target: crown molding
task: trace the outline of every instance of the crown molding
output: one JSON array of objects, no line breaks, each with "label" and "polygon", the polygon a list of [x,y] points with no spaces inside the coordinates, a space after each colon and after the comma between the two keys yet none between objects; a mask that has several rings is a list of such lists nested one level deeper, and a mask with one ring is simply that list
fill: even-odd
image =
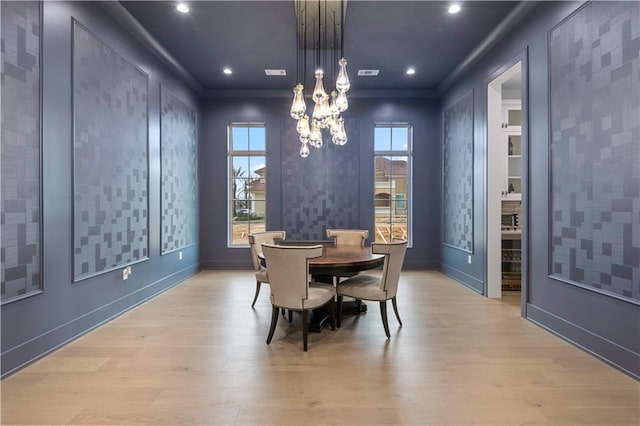
[{"label": "crown molding", "polygon": [[[187,84],[201,96],[205,98],[219,97],[224,98],[287,98],[291,96],[290,90],[207,89],[181,64],[117,1],[101,0],[99,4],[148,49],[158,57]],[[460,78],[483,56],[500,40],[507,34],[528,14],[538,5],[539,1],[522,1],[502,20],[446,78],[441,81],[435,89],[425,89],[357,90],[350,91],[349,96],[355,98],[374,98],[385,97],[408,98],[437,98]]]},{"label": "crown molding", "polygon": [[435,93],[439,96],[459,79],[483,56],[499,41],[506,35],[527,15],[541,2],[537,1],[521,1],[472,51],[451,73],[440,82],[436,88]]},{"label": "crown molding", "polygon": [[200,94],[205,90],[202,84],[163,47],[118,1],[110,1],[99,1],[99,4],[119,23],[130,33],[140,41],[144,46],[158,57],[187,84],[194,90]]}]

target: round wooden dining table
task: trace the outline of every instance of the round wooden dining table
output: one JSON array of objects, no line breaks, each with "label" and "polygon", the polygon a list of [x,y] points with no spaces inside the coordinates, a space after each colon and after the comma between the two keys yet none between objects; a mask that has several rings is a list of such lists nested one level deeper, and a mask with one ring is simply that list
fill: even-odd
[{"label": "round wooden dining table", "polygon": [[309,273],[313,275],[315,281],[326,282],[332,282],[332,280],[327,281],[324,277],[342,276],[380,267],[384,262],[384,255],[377,254],[373,254],[370,247],[348,246],[342,246],[324,245],[322,256],[318,258],[309,259]]},{"label": "round wooden dining table", "polygon": [[[317,258],[309,259],[309,273],[313,275],[314,279],[329,276],[341,276],[376,268],[383,265],[384,261],[384,255],[378,254],[373,254],[370,247],[348,246],[343,246],[337,247],[333,245],[324,244],[322,256]],[[302,243],[294,243],[288,242],[282,245],[299,246],[319,245],[320,244]],[[262,251],[257,254],[263,266],[267,266]]]}]

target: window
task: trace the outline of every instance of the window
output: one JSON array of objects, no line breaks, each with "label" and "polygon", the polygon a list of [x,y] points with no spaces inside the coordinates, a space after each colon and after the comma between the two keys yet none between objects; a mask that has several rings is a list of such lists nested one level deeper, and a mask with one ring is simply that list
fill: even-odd
[{"label": "window", "polygon": [[412,139],[412,130],[410,124],[393,124],[377,124],[374,130],[374,167],[375,173],[374,196],[375,224],[375,242],[391,242],[393,238],[407,239],[411,244],[411,171],[412,155],[411,151]]},{"label": "window", "polygon": [[228,175],[229,179],[228,216],[228,243],[229,247],[242,246],[248,246],[248,234],[266,231],[266,132],[264,124],[246,123],[232,123],[228,129]]}]

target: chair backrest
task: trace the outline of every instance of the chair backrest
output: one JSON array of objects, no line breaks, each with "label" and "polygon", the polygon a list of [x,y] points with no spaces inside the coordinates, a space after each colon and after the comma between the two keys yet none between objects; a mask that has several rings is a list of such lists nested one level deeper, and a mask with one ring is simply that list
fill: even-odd
[{"label": "chair backrest", "polygon": [[388,298],[392,298],[396,296],[398,287],[399,280],[408,242],[405,240],[394,240],[394,242],[385,244],[375,243],[372,244],[372,253],[385,255],[385,259],[380,282],[381,289],[386,292]]},{"label": "chair backrest", "polygon": [[322,257],[323,245],[305,246],[283,246],[272,244],[263,244],[262,249],[268,269],[271,293],[271,303],[278,307],[293,309],[303,309],[303,300],[307,299],[309,282],[308,275],[308,259]]},{"label": "chair backrest", "polygon": [[326,232],[328,238],[334,238],[334,246],[357,246],[364,247],[365,241],[369,235],[369,230],[345,229],[327,229]]},{"label": "chair backrest", "polygon": [[256,271],[261,270],[261,264],[258,255],[262,251],[261,246],[266,243],[269,244],[274,244],[276,240],[285,240],[286,235],[285,231],[266,231],[268,232],[253,233],[248,236],[253,264]]}]

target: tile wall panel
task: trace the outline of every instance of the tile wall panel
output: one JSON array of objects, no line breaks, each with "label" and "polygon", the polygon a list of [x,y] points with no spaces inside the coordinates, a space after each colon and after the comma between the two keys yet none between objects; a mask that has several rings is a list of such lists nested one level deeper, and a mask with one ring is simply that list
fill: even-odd
[{"label": "tile wall panel", "polygon": [[42,288],[41,269],[41,250],[40,127],[40,113],[41,107],[40,78],[41,12],[40,3],[15,1],[0,3],[1,27],[1,122],[0,173],[1,184],[0,235],[1,245],[0,249],[1,275],[0,297],[3,303],[40,292]]},{"label": "tile wall panel", "polygon": [[549,36],[550,68],[551,186],[552,201],[551,232],[551,274],[561,279],[640,302],[640,2],[594,2],[588,4],[551,31]]},{"label": "tile wall panel", "polygon": [[180,100],[165,87],[161,87],[161,253],[167,253],[196,243],[197,237],[197,221],[198,217],[197,192],[197,154],[196,131],[196,113],[194,109]]},{"label": "tile wall panel", "polygon": [[473,252],[473,92],[469,92],[454,105],[447,109],[444,114],[443,181],[443,244],[469,252]]},{"label": "tile wall panel", "polygon": [[73,35],[74,189],[74,277],[76,281],[148,258],[148,76],[123,58],[77,22],[74,22]]},{"label": "tile wall panel", "polygon": [[349,142],[342,146],[335,146],[325,135],[323,147],[319,149],[311,148],[310,157],[304,158],[299,156],[300,144],[295,127],[295,121],[288,117],[282,120],[282,197],[283,227],[287,234],[287,240],[298,241],[311,241],[326,240],[326,228],[357,228],[359,223],[358,192],[358,160],[359,156],[358,137],[358,128],[356,120],[344,119]]}]

